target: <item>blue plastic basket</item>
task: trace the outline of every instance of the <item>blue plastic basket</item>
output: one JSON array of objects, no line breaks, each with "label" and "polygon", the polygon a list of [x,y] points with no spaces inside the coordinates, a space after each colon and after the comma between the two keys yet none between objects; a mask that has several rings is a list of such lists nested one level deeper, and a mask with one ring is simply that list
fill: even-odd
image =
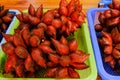
[{"label": "blue plastic basket", "polygon": [[[7,30],[2,31],[7,34],[8,34],[11,28],[14,23],[15,18],[16,19],[15,15],[12,20],[7,29]],[[17,10],[9,10],[9,13],[15,14],[19,14],[20,12]],[[0,36],[0,46],[1,44],[4,40],[4,39],[1,33]]]},{"label": "blue plastic basket", "polygon": [[99,33],[95,31],[94,27],[95,23],[94,20],[95,22],[95,18],[96,12],[101,12],[108,9],[109,8],[92,8],[94,9],[89,9],[87,13],[88,22],[89,26],[90,34],[92,42],[92,44],[93,48],[96,61],[97,68],[99,73],[102,78],[102,80],[120,80],[120,73],[118,73],[114,72],[112,68],[108,65],[110,64],[104,62],[103,59],[102,51],[99,46],[97,39],[97,37],[100,37],[101,35],[100,31]]},{"label": "blue plastic basket", "polygon": [[108,6],[108,4],[112,3],[112,0],[102,0],[97,4],[100,5],[101,5],[105,8],[109,7]]}]

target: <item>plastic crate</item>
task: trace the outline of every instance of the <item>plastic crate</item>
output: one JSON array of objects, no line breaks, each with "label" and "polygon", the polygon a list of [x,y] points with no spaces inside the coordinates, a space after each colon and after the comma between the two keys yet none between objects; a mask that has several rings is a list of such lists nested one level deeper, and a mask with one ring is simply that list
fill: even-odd
[{"label": "plastic crate", "polygon": [[120,73],[115,73],[111,67],[110,68],[109,64],[104,62],[103,60],[102,51],[98,43],[97,38],[98,37],[102,36],[101,35],[101,33],[100,32],[96,32],[94,28],[95,22],[96,20],[97,22],[96,18],[96,14],[97,16],[96,12],[101,12],[108,9],[109,8],[94,8],[89,10],[88,9],[87,15],[89,27],[91,39],[92,40],[92,44],[93,48],[96,61],[98,71],[103,80],[120,80]]},{"label": "plastic crate", "polygon": [[[80,74],[80,79],[78,78],[78,80],[96,80],[96,77],[97,77],[97,69],[96,69],[96,64],[95,64],[94,53],[93,53],[92,44],[91,44],[90,35],[89,35],[89,30],[88,27],[86,23],[82,24],[80,29],[77,30],[77,32],[74,33],[74,38],[76,38],[78,40],[78,46],[80,50],[83,50],[85,52],[89,54],[90,54],[89,58],[86,60],[86,62],[85,62],[87,65],[89,65],[89,68],[83,70],[77,70],[77,72]],[[10,78],[8,76],[3,76],[2,73],[0,73],[0,80],[8,80],[9,78],[10,80],[40,80],[41,79],[41,80],[48,80],[49,79],[49,80],[57,80],[55,78],[46,78],[44,76],[41,76],[40,78]],[[0,70],[2,71],[3,70],[3,67],[6,59],[6,56],[5,53],[2,51],[2,49],[0,49]],[[14,30],[16,27],[18,27],[19,24],[19,21],[17,19],[14,19],[14,24],[12,25],[12,27],[9,32],[10,34],[13,34],[14,33]],[[44,70],[39,71],[39,73],[40,75],[43,75],[43,73],[45,73],[45,71]],[[70,80],[70,79],[75,80],[75,78],[74,79],[70,78],[70,79],[67,79],[67,80]],[[62,80],[66,80],[66,79],[62,79]],[[5,42],[4,40],[3,42]],[[77,80],[77,79],[76,80]]]},{"label": "plastic crate", "polygon": [[[10,30],[11,29],[13,24],[15,24],[14,20],[16,19],[15,15],[12,19],[12,20],[7,29],[8,30],[4,30],[4,33],[8,34]],[[9,13],[14,14],[18,14],[21,13],[17,10],[9,10]],[[0,34],[0,44],[1,46],[1,42],[2,44],[4,40],[2,34]]]},{"label": "plastic crate", "polygon": [[101,0],[98,4],[98,6],[103,6],[101,7],[107,8],[108,6],[108,4],[112,3],[112,0]]}]

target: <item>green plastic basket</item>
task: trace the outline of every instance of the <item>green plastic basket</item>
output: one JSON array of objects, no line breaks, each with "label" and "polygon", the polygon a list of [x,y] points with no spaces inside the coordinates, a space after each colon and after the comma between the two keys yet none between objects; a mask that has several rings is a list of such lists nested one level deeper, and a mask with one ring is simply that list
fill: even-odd
[{"label": "green plastic basket", "polygon": [[[85,63],[90,66],[89,67],[89,68],[82,70],[77,70],[78,74],[79,72],[80,78],[79,80],[96,80],[97,75],[97,71],[94,57],[93,48],[92,49],[91,41],[89,33],[88,25],[85,23],[80,26],[82,27],[78,29],[74,34],[74,39],[75,37],[78,41],[78,46],[80,50],[82,50],[87,53],[90,54],[89,58],[87,59]],[[62,78],[58,79],[60,78],[44,78],[44,76],[40,78],[10,78],[10,75],[2,75],[2,73],[0,73],[0,80],[41,80],[39,79],[44,80],[59,80]],[[4,52],[3,53],[2,49],[0,49],[0,71],[4,70],[3,69],[4,63],[5,65],[6,56]],[[19,21],[17,19],[13,21],[15,21],[15,22],[9,32],[9,34],[13,34],[14,33],[14,29],[18,27],[19,23]],[[42,70],[38,73],[42,75],[42,74],[46,71]],[[66,80],[76,80],[74,79],[76,78],[69,78],[69,79]],[[61,79],[64,80],[65,80],[67,79],[65,78]]]}]

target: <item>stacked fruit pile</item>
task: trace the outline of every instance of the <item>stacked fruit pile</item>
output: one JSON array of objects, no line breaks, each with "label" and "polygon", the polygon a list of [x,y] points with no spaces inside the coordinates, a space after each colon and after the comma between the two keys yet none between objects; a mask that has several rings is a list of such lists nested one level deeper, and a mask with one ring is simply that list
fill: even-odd
[{"label": "stacked fruit pile", "polygon": [[80,77],[78,73],[77,74],[76,69],[79,70],[84,69],[88,67],[84,62],[88,59],[89,55],[84,52],[80,50],[78,50],[78,43],[76,39],[69,40],[65,37],[68,37],[76,31],[84,21],[85,17],[85,16],[82,11],[82,6],[79,1],[80,0],[71,0],[68,4],[66,0],[61,0],[59,8],[58,8],[46,11],[48,12],[43,13],[43,7],[42,5],[35,11],[34,7],[31,4],[28,9],[28,14],[23,13],[15,15],[20,20],[20,24],[13,35],[9,34],[6,34],[2,33],[6,41],[6,43],[2,44],[2,50],[7,54],[7,58],[6,63],[4,68],[5,72],[6,73],[10,73],[14,74],[15,77],[36,77],[36,76],[35,72],[41,67],[48,70],[45,74],[46,77],[65,78],[78,78]]},{"label": "stacked fruit pile", "polygon": [[109,7],[110,9],[103,11],[105,12],[100,13],[99,17],[98,17],[100,24],[96,24],[95,27],[95,28],[97,32],[101,32],[102,34],[102,38],[101,36],[98,40],[103,50],[104,54],[104,61],[109,63],[112,68],[117,69],[119,68],[120,64],[120,2],[115,0],[113,0],[113,3],[108,5],[110,6]]}]

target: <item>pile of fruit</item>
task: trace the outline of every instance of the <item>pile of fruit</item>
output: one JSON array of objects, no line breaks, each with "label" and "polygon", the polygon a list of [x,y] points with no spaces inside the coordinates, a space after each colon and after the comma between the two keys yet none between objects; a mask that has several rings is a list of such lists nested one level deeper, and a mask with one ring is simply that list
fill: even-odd
[{"label": "pile of fruit", "polygon": [[98,40],[102,48],[104,55],[103,53],[104,59],[104,61],[108,63],[109,63],[110,66],[114,69],[118,71],[118,68],[120,68],[120,2],[115,0],[112,1],[112,4],[107,5],[109,6],[109,9],[104,11],[105,12],[100,13],[99,17],[98,18],[100,23],[95,25],[95,29],[97,32],[101,32],[102,33],[102,37],[99,37]]},{"label": "pile of fruit", "polygon": [[88,58],[90,54],[87,54],[81,50],[78,50],[78,43],[76,39],[68,40],[67,37],[68,37],[75,32],[79,28],[81,24],[83,24],[85,20],[85,16],[82,11],[82,6],[79,1],[80,0],[71,0],[69,3],[65,0],[61,0],[59,7],[59,8],[54,9],[46,11],[44,14],[43,9],[43,5],[42,5],[35,11],[34,7],[31,4],[28,9],[28,14],[24,13],[18,14],[16,16],[19,20],[20,21],[20,25],[14,30],[14,34],[13,35],[9,34],[6,34],[2,33],[6,41],[6,43],[2,44],[2,49],[7,55],[7,59],[4,68],[4,72],[6,73],[10,73],[14,75],[14,77],[37,77],[35,73],[35,72],[41,68],[43,68],[47,70],[47,71],[44,76],[46,77],[59,78],[79,78],[80,76],[76,70],[80,70],[88,68],[88,65],[85,64],[85,62]]},{"label": "pile of fruit", "polygon": [[[6,31],[7,29],[12,20],[13,16],[13,14],[8,12],[10,11],[8,9],[4,9],[4,6],[2,5],[0,5],[0,32],[7,32]],[[1,34],[2,33],[0,33],[0,34]]]}]

